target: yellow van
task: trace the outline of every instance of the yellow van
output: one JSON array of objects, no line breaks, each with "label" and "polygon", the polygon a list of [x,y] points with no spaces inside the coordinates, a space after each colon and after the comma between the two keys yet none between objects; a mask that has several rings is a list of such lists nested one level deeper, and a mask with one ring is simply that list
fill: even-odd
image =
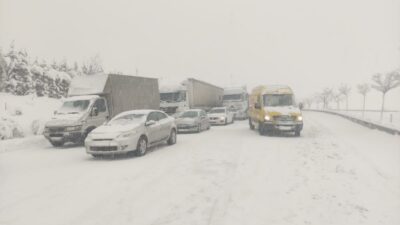
[{"label": "yellow van", "polygon": [[249,98],[249,125],[252,130],[257,129],[261,135],[268,134],[272,134],[278,132],[294,132],[295,136],[300,136],[300,133],[303,127],[303,119],[301,111],[296,105],[293,91],[289,86],[279,85],[265,85],[254,88]]}]

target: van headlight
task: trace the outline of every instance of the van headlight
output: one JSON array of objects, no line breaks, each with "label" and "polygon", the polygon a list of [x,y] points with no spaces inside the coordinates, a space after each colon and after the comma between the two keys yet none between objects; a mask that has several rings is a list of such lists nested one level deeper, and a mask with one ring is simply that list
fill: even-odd
[{"label": "van headlight", "polygon": [[297,116],[297,121],[303,121],[303,117],[301,116]]},{"label": "van headlight", "polygon": [[271,119],[272,118],[268,115],[265,115],[264,120],[266,121],[270,121]]}]

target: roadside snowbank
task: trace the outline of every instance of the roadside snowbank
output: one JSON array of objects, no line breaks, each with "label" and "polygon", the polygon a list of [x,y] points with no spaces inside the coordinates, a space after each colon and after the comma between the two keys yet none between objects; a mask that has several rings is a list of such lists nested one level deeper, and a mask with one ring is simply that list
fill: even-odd
[{"label": "roadside snowbank", "polygon": [[61,100],[47,97],[36,97],[35,95],[17,96],[6,93],[0,93],[0,139],[8,139],[16,137],[35,135],[42,133],[45,122],[50,119],[53,113],[61,104]]}]

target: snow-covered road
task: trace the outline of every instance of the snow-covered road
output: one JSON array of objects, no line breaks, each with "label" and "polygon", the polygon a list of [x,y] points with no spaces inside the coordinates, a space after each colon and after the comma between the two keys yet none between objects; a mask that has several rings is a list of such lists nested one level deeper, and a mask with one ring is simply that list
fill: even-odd
[{"label": "snow-covered road", "polygon": [[317,224],[341,224],[345,225],[366,224],[400,224],[400,137],[367,129],[339,117],[315,112],[305,112],[305,129],[300,137],[260,137],[257,132],[249,130],[247,121],[238,121],[232,125],[216,127],[200,134],[183,134],[178,136],[178,143],[173,146],[164,145],[151,150],[146,156],[138,158],[122,157],[103,159],[95,159],[85,153],[83,147],[71,146],[56,149],[52,147],[41,137],[4,141],[0,142],[0,224],[81,225],[117,224],[154,225],[197,225]]}]

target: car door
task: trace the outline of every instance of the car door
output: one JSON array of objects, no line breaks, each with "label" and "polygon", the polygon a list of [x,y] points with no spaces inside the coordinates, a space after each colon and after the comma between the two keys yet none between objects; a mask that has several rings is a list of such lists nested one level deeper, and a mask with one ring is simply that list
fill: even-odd
[{"label": "car door", "polygon": [[203,110],[201,111],[200,112],[200,118],[202,126],[202,129],[207,129],[209,125],[207,124],[209,124],[209,120],[205,112]]},{"label": "car door", "polygon": [[160,124],[158,120],[158,117],[157,112],[150,112],[148,115],[146,122],[152,121],[156,122],[154,124],[146,126],[147,131],[148,141],[151,145],[159,140],[160,140]]},{"label": "car door", "polygon": [[157,112],[157,116],[159,121],[160,127],[160,140],[165,139],[167,139],[170,133],[170,120],[169,120],[167,115],[161,112]]}]

